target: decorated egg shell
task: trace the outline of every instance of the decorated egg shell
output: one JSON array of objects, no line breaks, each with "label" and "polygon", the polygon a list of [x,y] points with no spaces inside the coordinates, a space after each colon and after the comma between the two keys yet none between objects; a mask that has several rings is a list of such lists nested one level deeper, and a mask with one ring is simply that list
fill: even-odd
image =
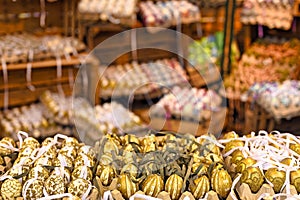
[{"label": "decorated egg shell", "polygon": [[295,171],[292,171],[290,175],[291,183],[293,185],[294,185],[298,193],[300,192],[300,169],[299,169]]},{"label": "decorated egg shell", "polygon": [[294,151],[295,152],[300,155],[300,144],[290,144],[290,149]]},{"label": "decorated egg shell", "polygon": [[69,170],[70,169],[68,169],[64,167],[55,167],[53,171],[52,170],[51,175],[55,175],[63,177],[65,185],[69,184],[69,183],[71,179],[71,174]]},{"label": "decorated egg shell", "polygon": [[109,165],[104,166],[100,165],[98,165],[97,168],[96,174],[99,178],[102,184],[106,186],[111,184],[112,180],[116,177],[116,171],[114,167]]},{"label": "decorated egg shell", "polygon": [[32,179],[34,178],[39,179],[44,182],[49,176],[49,174],[48,170],[47,170],[43,167],[39,165],[35,167],[30,170],[27,176],[28,179]]},{"label": "decorated egg shell", "polygon": [[165,186],[165,191],[169,193],[172,200],[175,200],[179,199],[183,185],[183,178],[176,174],[172,174],[167,180]]},{"label": "decorated egg shell", "polygon": [[64,146],[64,147],[60,149],[59,154],[65,155],[65,156],[69,157],[72,161],[75,160],[76,156],[77,156],[77,152],[75,147],[73,146]]},{"label": "decorated egg shell", "polygon": [[23,182],[24,180],[25,182],[26,178],[25,174],[29,172],[30,168],[29,166],[13,166],[10,170],[9,168],[8,174],[9,176],[16,177],[23,175],[25,175],[22,178]]},{"label": "decorated egg shell", "polygon": [[190,183],[189,188],[193,195],[196,199],[200,199],[204,197],[206,193],[210,190],[210,182],[207,176],[203,175],[193,181],[193,183]]},{"label": "decorated egg shell", "polygon": [[34,166],[39,166],[37,165],[44,166],[53,166],[52,161],[52,159],[48,157],[41,157],[39,158],[35,161]]},{"label": "decorated egg shell", "polygon": [[40,146],[40,144],[35,138],[31,137],[27,137],[29,138],[25,138],[22,144],[22,148],[21,146],[22,149],[27,147],[31,147],[33,149],[39,148]]},{"label": "decorated egg shell", "polygon": [[45,186],[46,192],[50,195],[54,195],[61,194],[65,193],[66,188],[64,178],[61,176],[53,174],[51,174],[45,182]]},{"label": "decorated egg shell", "polygon": [[121,192],[122,196],[127,199],[137,192],[138,188],[138,185],[132,181],[131,177],[129,175],[125,174],[121,175],[120,175],[118,179],[117,189]]},{"label": "decorated egg shell", "polygon": [[1,186],[1,195],[3,199],[13,199],[21,196],[22,186],[22,185],[17,179],[13,179],[13,178],[11,179],[7,179],[4,181],[3,182]]},{"label": "decorated egg shell", "polygon": [[276,193],[279,193],[284,184],[286,178],[286,174],[285,171],[281,171],[276,168],[269,168],[265,173],[265,177],[273,184],[273,188]]},{"label": "decorated egg shell", "polygon": [[95,161],[89,156],[84,154],[80,154],[79,157],[78,155],[74,162],[74,166],[75,168],[79,166],[83,166],[92,167],[95,165]]},{"label": "decorated egg shell", "polygon": [[142,186],[142,191],[147,195],[149,195],[153,197],[157,197],[157,196],[164,188],[164,183],[162,177],[156,174],[151,174],[153,175],[150,175],[143,181]]},{"label": "decorated egg shell", "polygon": [[232,153],[231,157],[232,156],[231,162],[235,164],[237,164],[242,160],[244,159],[244,155],[243,155],[242,151],[238,150],[236,150]]},{"label": "decorated egg shell", "polygon": [[193,174],[197,174],[199,176],[203,175],[207,175],[208,171],[208,170],[207,166],[202,163],[193,163],[192,168],[192,172]]},{"label": "decorated egg shell", "polygon": [[89,192],[91,192],[88,190],[92,187],[91,186],[90,182],[84,179],[79,178],[79,179],[72,180],[69,185],[68,189],[68,193],[69,193],[80,198],[84,197],[83,196],[87,197]]},{"label": "decorated egg shell", "polygon": [[138,146],[140,143],[140,142],[138,138],[134,135],[130,134],[126,134],[128,135],[123,136],[122,141],[122,143],[126,145],[127,144],[132,143],[132,142],[137,144]]},{"label": "decorated egg shell", "polygon": [[53,166],[60,167],[60,166],[67,167],[71,167],[69,168],[73,167],[73,163],[71,159],[68,157],[62,154],[58,154],[58,156],[57,157],[53,159]]},{"label": "decorated egg shell", "polygon": [[99,161],[101,165],[110,165],[113,161],[113,159],[111,155],[109,154],[105,154],[101,156],[100,161]]},{"label": "decorated egg shell", "polygon": [[90,146],[86,145],[82,146],[78,149],[78,155],[83,154],[90,156],[91,158],[95,158],[96,153],[95,153],[94,149]]},{"label": "decorated egg shell", "polygon": [[223,139],[229,139],[238,138],[239,137],[238,134],[233,131],[227,133],[226,132],[222,138]]},{"label": "decorated egg shell", "polygon": [[232,184],[232,180],[228,172],[224,169],[223,169],[221,165],[219,165],[213,170],[211,178],[211,185],[213,190],[216,191],[217,194],[223,198],[226,198],[228,195],[230,191]]},{"label": "decorated egg shell", "polygon": [[36,156],[34,154],[34,150],[36,152],[34,148],[30,147],[26,147],[22,148],[19,152],[18,157],[25,157]]},{"label": "decorated egg shell", "polygon": [[79,166],[75,168],[72,173],[72,180],[74,180],[80,178],[90,181],[92,181],[93,176],[92,172],[90,168],[86,166]]},{"label": "decorated egg shell", "polygon": [[253,159],[249,157],[247,158],[245,158],[241,160],[238,164],[236,168],[236,172],[242,173],[243,171],[249,167],[250,167],[256,163],[257,162]]},{"label": "decorated egg shell", "polygon": [[79,143],[77,139],[73,137],[67,137],[62,143],[62,147],[75,147],[76,149],[79,148]]},{"label": "decorated egg shell", "polygon": [[2,141],[0,141],[0,154],[1,156],[5,156],[10,154],[14,152],[9,148],[5,147],[10,145],[8,145],[8,144]]},{"label": "decorated egg shell", "polygon": [[43,189],[44,185],[42,181],[38,179],[29,179],[24,183],[23,187],[22,196],[26,198],[27,199],[37,199],[43,197]]},{"label": "decorated egg shell", "polygon": [[138,175],[139,170],[137,166],[131,163],[127,164],[121,169],[120,175],[121,174],[127,174],[131,175],[131,176],[136,178]]},{"label": "decorated egg shell", "polygon": [[242,141],[237,140],[233,140],[229,142],[225,145],[225,153],[226,153],[233,149],[237,147],[242,147],[244,146],[244,142]]},{"label": "decorated egg shell", "polygon": [[242,182],[248,184],[252,192],[256,193],[261,187],[264,181],[264,177],[260,169],[256,167],[249,167],[244,170],[243,170],[242,174],[241,179]]}]

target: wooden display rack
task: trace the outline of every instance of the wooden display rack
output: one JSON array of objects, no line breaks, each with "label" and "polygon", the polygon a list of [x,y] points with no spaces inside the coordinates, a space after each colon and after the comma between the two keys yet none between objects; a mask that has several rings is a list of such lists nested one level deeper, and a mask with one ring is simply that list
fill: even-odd
[{"label": "wooden display rack", "polygon": [[186,66],[186,70],[189,76],[191,85],[194,87],[199,88],[204,86],[211,85],[214,83],[218,82],[221,78],[219,74],[220,74],[219,70],[216,68],[209,70],[202,74],[194,67],[190,66]]},{"label": "wooden display rack", "polygon": [[[24,105],[30,103],[35,102],[45,90],[56,91],[59,84],[61,86],[66,95],[71,95],[73,90],[71,85],[70,85],[73,80],[70,80],[70,77],[76,78],[77,69],[73,66],[80,65],[80,61],[78,57],[73,57],[69,60],[61,59],[62,67],[62,74],[61,78],[58,78],[56,73],[57,67],[56,69],[57,62],[55,59],[33,62],[32,65],[32,79],[31,83],[36,89],[32,91],[27,87],[26,74],[27,63],[9,64],[7,65],[8,77],[8,85],[2,84],[4,83],[3,76],[0,77],[0,82],[2,83],[0,86],[0,107],[4,107],[4,97],[5,89],[7,89],[9,97],[8,105],[9,107],[14,106]],[[0,70],[4,70],[2,66],[0,66]],[[83,54],[79,56],[83,56]]]},{"label": "wooden display rack", "polygon": [[248,98],[244,102],[241,98],[241,93],[236,91],[227,91],[227,98],[229,107],[228,108],[228,130],[235,130],[239,132],[247,134],[252,131],[266,130],[270,131],[274,130],[275,125],[275,121],[271,115],[258,105]]}]

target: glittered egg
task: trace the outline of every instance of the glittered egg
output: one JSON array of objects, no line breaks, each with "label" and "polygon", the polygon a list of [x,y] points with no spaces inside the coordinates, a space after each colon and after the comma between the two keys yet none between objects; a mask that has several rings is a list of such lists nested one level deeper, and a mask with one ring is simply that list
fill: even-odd
[{"label": "glittered egg", "polygon": [[148,176],[147,176],[143,182],[141,186],[142,187],[142,191],[147,195],[149,195],[153,197],[157,197],[157,196],[164,188],[164,183],[162,177],[156,174],[152,174]]},{"label": "glittered egg", "polygon": [[107,165],[106,166],[98,165],[97,168],[96,175],[100,177],[99,178],[102,184],[106,186],[111,184],[111,183],[113,179],[116,175],[116,171],[113,166]]},{"label": "glittered egg", "polygon": [[13,153],[13,151],[9,148],[6,147],[14,147],[16,146],[14,141],[13,139],[8,137],[5,137],[1,139],[0,144],[0,155],[4,156]]},{"label": "glittered egg", "polygon": [[222,157],[218,155],[213,153],[210,153],[206,155],[205,158],[204,162],[209,165],[213,163],[219,163],[223,164],[224,162]]},{"label": "glittered egg", "polygon": [[72,160],[68,157],[62,154],[58,154],[58,156],[52,160],[53,162],[52,161],[53,166],[60,167],[60,166],[67,167],[71,167],[69,168],[73,167],[73,163]]},{"label": "glittered egg", "polygon": [[71,181],[68,188],[68,193],[72,194],[73,195],[81,198],[84,195],[88,192],[89,192],[88,190],[91,185],[90,182],[84,179],[78,179]]},{"label": "glittered egg", "polygon": [[29,178],[27,179],[32,179],[34,178],[39,179],[43,181],[44,181],[49,177],[49,173],[48,170],[47,170],[43,167],[38,165],[38,166],[35,167],[30,170],[27,176]]},{"label": "glittered egg", "polygon": [[[8,175],[10,176],[15,177],[28,173],[30,168],[27,166],[13,166],[10,170],[9,168]],[[26,176],[23,176],[22,179],[24,181],[26,180]]]},{"label": "glittered egg", "polygon": [[2,183],[1,188],[1,195],[3,199],[13,199],[21,196],[22,186],[22,185],[18,180],[14,179],[7,179]]},{"label": "glittered egg", "polygon": [[143,153],[147,153],[152,151],[156,151],[156,144],[155,143],[151,143],[149,144],[144,146],[143,149]]},{"label": "glittered egg", "polygon": [[47,138],[43,141],[41,145],[43,146],[47,146],[53,143],[54,143],[54,138],[49,137]]},{"label": "glittered egg", "polygon": [[0,142],[0,154],[1,156],[5,156],[11,154],[13,151],[10,149],[4,146],[8,146],[7,143],[5,143],[1,141]]},{"label": "glittered egg", "polygon": [[71,179],[71,174],[69,170],[67,168],[63,167],[55,167],[53,171],[52,170],[51,175],[54,175],[61,176],[64,180],[66,186],[70,181]]},{"label": "glittered egg", "polygon": [[281,191],[281,187],[282,188],[286,178],[286,174],[285,171],[281,171],[276,168],[269,168],[265,173],[265,177],[273,184],[273,188],[276,193],[278,193]]},{"label": "glittered egg", "polygon": [[11,138],[9,137],[3,137],[0,142],[2,142],[6,144],[10,144],[11,146],[16,147],[15,141]]},{"label": "glittered egg", "polygon": [[208,171],[208,170],[207,166],[206,166],[201,163],[193,163],[192,168],[192,172],[193,174],[197,174],[199,176],[203,175],[207,175]]},{"label": "glittered egg", "polygon": [[40,144],[35,138],[31,137],[27,137],[29,138],[25,138],[22,144],[22,148],[29,147],[33,148],[34,149],[39,148],[40,146]]},{"label": "glittered egg", "polygon": [[203,175],[193,181],[193,183],[190,183],[189,188],[195,198],[198,199],[203,198],[205,194],[209,191],[210,187],[210,183],[208,177]]},{"label": "glittered egg", "polygon": [[290,149],[294,151],[295,152],[300,155],[300,144],[290,144]]},{"label": "glittered egg", "polygon": [[100,161],[99,161],[101,165],[108,165],[112,163],[113,161],[112,156],[110,155],[105,154],[101,156]]},{"label": "glittered egg", "polygon": [[65,147],[69,146],[67,147],[73,147],[77,148],[79,147],[79,143],[77,139],[73,137],[68,137],[62,142],[62,146]]},{"label": "glittered egg", "polygon": [[118,142],[113,139],[109,140],[107,140],[104,145],[103,150],[103,154],[111,154],[112,152],[116,152],[114,153],[119,154]]},{"label": "glittered egg", "polygon": [[236,150],[232,153],[231,157],[232,156],[231,162],[235,164],[238,164],[243,158],[244,160],[244,156],[242,152],[243,151],[238,150]]},{"label": "glittered egg", "polygon": [[134,144],[140,145],[140,141],[139,140],[136,136],[131,134],[129,134],[125,135],[122,139],[122,143],[126,145],[132,143],[136,143]]},{"label": "glittered egg", "polygon": [[237,147],[242,147],[244,146],[244,142],[242,141],[237,140],[233,140],[229,142],[225,145],[225,153],[226,153],[233,149]]},{"label": "glittered egg", "polygon": [[31,166],[33,161],[31,158],[27,157],[19,157],[15,160],[14,165]]},{"label": "glittered egg", "polygon": [[295,171],[292,171],[290,175],[291,183],[293,185],[294,185],[298,193],[300,192],[300,169],[299,169]]},{"label": "glittered egg", "polygon": [[165,184],[165,191],[170,194],[170,196],[172,200],[176,200],[179,199],[183,185],[183,178],[176,174],[172,174],[167,180]]},{"label": "glittered egg", "polygon": [[50,195],[54,195],[61,194],[65,193],[66,188],[65,183],[63,177],[59,176],[60,175],[51,174],[45,182],[45,186],[46,192]]},{"label": "glittered egg", "polygon": [[232,180],[228,172],[219,165],[213,170],[211,178],[211,185],[213,190],[216,191],[217,194],[223,198],[226,198],[228,195],[232,186]]},{"label": "glittered egg", "polygon": [[[286,158],[280,161],[282,162],[279,162],[285,165],[290,166],[292,165],[292,161],[294,161],[290,158]],[[296,166],[296,162],[295,161],[293,165]]]},{"label": "glittered egg", "polygon": [[79,166],[75,168],[72,173],[72,180],[74,180],[80,178],[90,181],[92,180],[93,176],[92,172],[90,168],[86,166]]},{"label": "glittered egg", "polygon": [[133,144],[127,144],[124,148],[124,152],[137,152],[137,153],[141,152],[141,147],[137,145]]},{"label": "glittered egg", "polygon": [[229,139],[238,138],[239,137],[238,134],[233,131],[227,133],[226,132],[222,138],[223,139]]},{"label": "glittered egg", "polygon": [[77,157],[74,162],[74,166],[75,168],[79,166],[83,166],[92,167],[95,165],[95,161],[89,156],[84,154],[82,154],[78,156]]},{"label": "glittered egg", "polygon": [[261,187],[264,181],[264,177],[261,171],[258,167],[249,167],[244,170],[243,170],[241,178],[242,183],[244,183],[248,184],[252,192],[256,193]]},{"label": "glittered egg", "polygon": [[61,148],[59,152],[59,154],[65,155],[65,156],[69,157],[72,161],[75,160],[76,156],[77,156],[77,152],[75,147],[71,146],[66,146],[62,148]]},{"label": "glittered egg", "polygon": [[24,197],[26,197],[26,199],[37,199],[43,197],[43,189],[44,185],[42,181],[38,179],[29,179],[24,183],[22,195]]},{"label": "glittered egg", "polygon": [[117,189],[121,192],[122,196],[127,199],[137,192],[138,188],[138,185],[132,181],[131,177],[129,175],[125,174],[121,175],[120,175],[118,179]]},{"label": "glittered egg", "polygon": [[39,166],[37,165],[44,166],[52,166],[52,159],[48,157],[41,157],[39,158],[35,161],[34,166]]},{"label": "glittered egg", "polygon": [[86,145],[83,146],[78,149],[78,155],[83,154],[90,156],[91,158],[95,158],[96,153],[95,153],[94,149],[90,146]]},{"label": "glittered egg", "polygon": [[249,157],[247,158],[245,158],[241,160],[238,164],[236,168],[236,172],[241,173],[246,169],[251,166],[255,164],[256,162],[255,160]]},{"label": "glittered egg", "polygon": [[31,147],[25,147],[27,148],[22,148],[19,153],[18,156],[19,157],[27,157],[34,156],[33,153],[35,149]]}]

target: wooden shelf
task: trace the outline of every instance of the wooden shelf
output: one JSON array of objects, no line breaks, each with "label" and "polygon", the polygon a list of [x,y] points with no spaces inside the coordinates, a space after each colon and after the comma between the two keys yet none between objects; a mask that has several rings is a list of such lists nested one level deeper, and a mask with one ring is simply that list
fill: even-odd
[{"label": "wooden shelf", "polygon": [[[36,61],[32,63],[32,69],[39,68],[47,68],[57,66],[57,62],[56,59],[49,59],[51,60]],[[85,53],[81,53],[83,54],[79,54],[79,56],[72,56],[70,60],[64,59],[66,58],[61,59],[61,62],[62,66],[66,66],[77,65],[81,64],[79,57],[80,56],[84,56],[88,55]],[[27,63],[18,63],[14,64],[8,64],[7,67],[8,70],[19,70],[26,69],[27,67]],[[3,70],[3,68],[1,64],[0,66],[0,70]]]}]

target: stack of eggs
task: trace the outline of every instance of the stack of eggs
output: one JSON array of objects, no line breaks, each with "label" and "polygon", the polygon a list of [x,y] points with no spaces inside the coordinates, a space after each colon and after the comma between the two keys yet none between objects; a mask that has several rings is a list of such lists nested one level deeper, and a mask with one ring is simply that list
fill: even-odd
[{"label": "stack of eggs", "polygon": [[[90,195],[92,188],[91,182],[93,175],[91,170],[95,164],[95,154],[91,147],[81,144],[74,138],[61,135],[57,135],[53,138],[46,138],[41,144],[35,139],[31,137],[26,137],[24,140],[20,139],[20,146],[18,156],[11,169],[5,174],[0,177],[4,181],[1,187],[1,194],[4,199],[10,199],[20,197],[27,199],[38,199],[44,197],[51,199],[54,195],[58,198],[69,197],[80,199],[88,197]],[[63,141],[58,141],[60,137]]]}]

